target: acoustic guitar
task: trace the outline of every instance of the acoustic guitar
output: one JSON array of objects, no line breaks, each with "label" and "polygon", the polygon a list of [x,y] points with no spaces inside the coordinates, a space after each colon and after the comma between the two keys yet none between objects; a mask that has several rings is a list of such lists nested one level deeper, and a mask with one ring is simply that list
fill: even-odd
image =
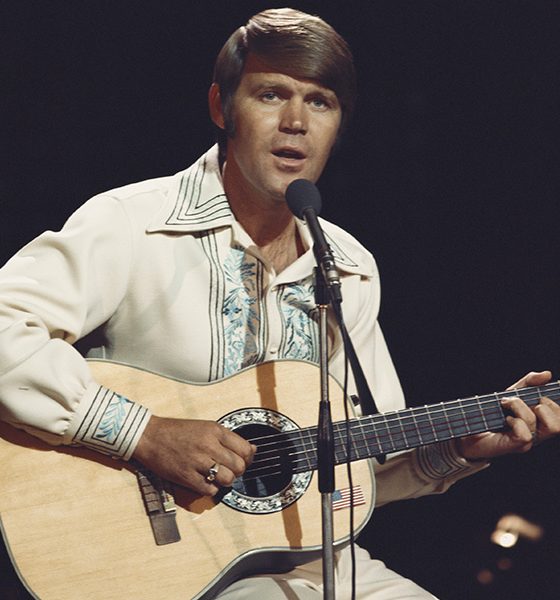
[{"label": "acoustic guitar", "polygon": [[[89,361],[96,381],[117,392],[144,404],[159,416],[215,420],[254,442],[259,449],[248,471],[217,498],[202,497],[178,486],[173,486],[134,465],[80,447],[54,447],[4,423],[0,423],[0,528],[15,569],[31,595],[42,600],[152,600],[159,597],[168,600],[209,599],[237,578],[261,572],[280,572],[321,557],[320,495],[313,474],[317,467],[316,438],[319,369],[306,362],[278,361],[262,364],[211,384],[193,384],[171,379],[125,365],[104,361]],[[373,457],[480,432],[503,429],[506,417],[499,401],[513,392],[503,392],[382,414],[344,420],[343,393],[336,380],[330,380],[330,392],[334,422],[337,490],[333,495],[335,545],[338,549],[348,543],[348,508],[354,504],[356,532],[360,532],[372,514],[374,498]],[[560,400],[560,382],[514,391],[531,406],[542,396]],[[353,486],[350,490],[345,463],[352,460]]]}]

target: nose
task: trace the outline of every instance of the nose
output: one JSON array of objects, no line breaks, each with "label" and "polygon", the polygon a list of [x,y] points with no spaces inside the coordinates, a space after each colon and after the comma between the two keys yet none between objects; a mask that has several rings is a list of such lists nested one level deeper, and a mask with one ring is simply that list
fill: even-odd
[{"label": "nose", "polygon": [[280,130],[285,133],[296,134],[306,134],[308,126],[305,103],[300,99],[296,98],[292,98],[286,102],[282,112],[280,123]]}]

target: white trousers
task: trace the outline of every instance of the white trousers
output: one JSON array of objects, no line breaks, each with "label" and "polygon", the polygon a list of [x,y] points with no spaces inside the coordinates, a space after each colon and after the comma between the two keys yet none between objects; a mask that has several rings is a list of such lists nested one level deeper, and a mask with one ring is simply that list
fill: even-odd
[{"label": "white trousers", "polygon": [[[270,575],[261,575],[240,580],[230,586],[215,598],[223,600],[318,600],[323,598],[321,560],[297,568],[287,573]],[[367,551],[356,545],[356,600],[437,600],[434,596],[426,591],[410,580],[403,577],[386,567],[383,562],[371,559]],[[350,600],[352,584],[351,555],[349,548],[346,548],[336,554],[335,581],[335,590],[336,600]]]}]

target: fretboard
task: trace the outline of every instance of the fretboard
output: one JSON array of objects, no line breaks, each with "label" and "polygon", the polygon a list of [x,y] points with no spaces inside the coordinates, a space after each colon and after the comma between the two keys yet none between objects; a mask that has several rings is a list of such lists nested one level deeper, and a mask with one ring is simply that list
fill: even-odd
[{"label": "fretboard", "polygon": [[[336,464],[347,462],[347,431],[350,431],[351,444],[350,461],[360,460],[488,431],[499,431],[505,427],[506,415],[501,405],[501,400],[508,397],[521,397],[530,407],[538,404],[540,398],[545,396],[558,403],[560,402],[560,381],[545,385],[501,392],[442,403],[406,409],[398,411],[352,419],[348,425],[343,421],[334,424],[335,448],[335,456]],[[292,466],[294,471],[299,472],[317,469],[316,439],[317,429],[313,427],[292,432],[288,435],[297,450]]]}]

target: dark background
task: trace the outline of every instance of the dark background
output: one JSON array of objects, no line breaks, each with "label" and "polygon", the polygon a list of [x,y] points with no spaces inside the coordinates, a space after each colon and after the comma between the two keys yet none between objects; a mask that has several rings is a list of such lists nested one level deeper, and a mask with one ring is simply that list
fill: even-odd
[{"label": "dark background", "polygon": [[[386,1],[292,2],[291,6],[320,14],[345,36],[353,48],[360,80],[360,99],[353,126],[320,183],[326,217],[351,231],[377,256],[383,282],[382,324],[411,406],[502,389],[531,369],[550,368],[558,378],[560,364],[557,268],[560,245],[558,114],[560,109],[559,60],[560,3],[553,1]],[[1,24],[3,157],[0,184],[0,263],[43,229],[58,229],[71,212],[93,194],[129,182],[176,172],[193,162],[214,140],[205,104],[214,58],[226,37],[256,11],[283,3],[214,0],[210,2],[60,1],[2,3]],[[444,599],[555,599],[560,597],[559,485],[557,479],[560,445],[554,440],[525,455],[498,459],[489,469],[455,486],[446,494],[397,504],[378,510],[359,541],[388,563]],[[545,527],[545,538],[536,544],[523,540],[509,551],[490,544],[489,537],[498,518],[511,511]],[[0,598],[24,598],[10,582],[6,558],[1,561]],[[493,582],[482,586],[475,577],[482,568],[492,572]],[[500,570],[498,560],[510,557],[512,569]]]}]

